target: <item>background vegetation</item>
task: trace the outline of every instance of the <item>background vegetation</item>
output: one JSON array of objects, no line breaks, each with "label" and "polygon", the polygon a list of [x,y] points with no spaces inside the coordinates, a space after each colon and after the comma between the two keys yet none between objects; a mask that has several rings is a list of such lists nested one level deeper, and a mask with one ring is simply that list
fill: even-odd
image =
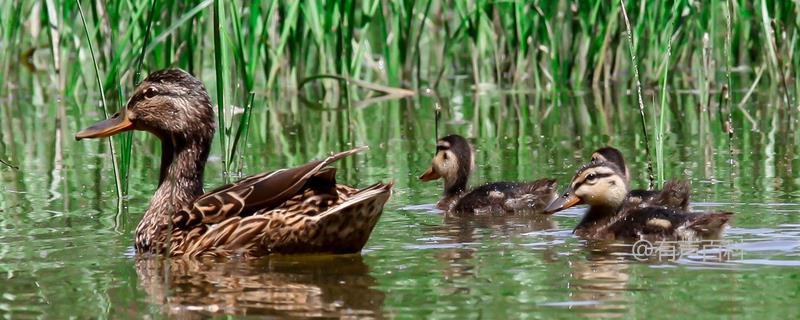
[{"label": "background vegetation", "polygon": [[[664,178],[663,143],[671,132],[709,134],[711,142],[733,146],[734,132],[756,132],[776,125],[783,132],[794,133],[794,117],[800,85],[794,80],[800,68],[799,45],[800,7],[796,2],[782,1],[455,1],[410,0],[320,1],[66,1],[7,1],[0,4],[0,95],[5,100],[1,122],[4,134],[0,157],[12,167],[22,160],[10,147],[43,119],[55,119],[56,130],[70,130],[57,138],[63,140],[75,130],[124,106],[128,92],[149,71],[178,66],[204,79],[219,111],[219,146],[223,171],[242,172],[241,146],[252,132],[276,151],[291,153],[285,125],[297,118],[333,125],[341,142],[357,143],[368,135],[361,109],[373,103],[411,95],[401,103],[415,109],[442,110],[448,118],[456,93],[489,94],[524,94],[514,111],[532,127],[568,122],[579,137],[591,132],[608,135],[635,123],[642,128],[634,133],[648,159],[654,158],[659,181]],[[129,134],[116,140],[118,191],[126,193],[132,141]],[[27,100],[58,100],[45,109],[29,110]],[[334,109],[344,111],[307,118],[302,109]],[[758,91],[771,93],[768,103],[751,104]],[[400,119],[399,113],[383,120]]]},{"label": "background vegetation", "polygon": [[[800,136],[797,129],[800,60],[800,2],[767,0],[639,1],[626,0],[458,1],[409,0],[187,1],[116,0],[112,1],[0,1],[0,195],[0,314],[26,318],[70,314],[79,317],[140,318],[142,314],[191,313],[214,297],[244,305],[220,311],[253,315],[265,311],[243,303],[250,294],[289,289],[271,313],[283,317],[292,306],[310,310],[320,301],[339,306],[321,315],[335,317],[366,308],[359,316],[453,317],[453,310],[463,310],[459,318],[572,315],[635,317],[644,314],[770,315],[797,315],[797,272],[800,183]],[[239,261],[188,268],[170,278],[159,268],[142,273],[131,249],[134,230],[155,188],[161,151],[155,138],[143,133],[75,143],[73,133],[123,107],[137,82],[154,70],[178,66],[198,76],[206,85],[219,113],[219,129],[205,177],[210,188],[243,175],[297,164],[355,145],[371,145],[372,151],[337,164],[339,180],[359,185],[393,179],[396,190],[360,261],[302,263],[292,259],[247,265]],[[725,238],[758,242],[747,247],[749,263],[730,266],[689,264],[660,268],[612,257],[606,261],[569,234],[582,212],[578,209],[551,218],[555,225],[540,225],[525,217],[501,223],[449,221],[423,210],[440,196],[441,184],[421,184],[416,178],[429,163],[435,137],[453,132],[470,137],[477,148],[475,182],[553,177],[563,186],[594,148],[610,143],[622,149],[630,163],[634,187],[646,187],[649,181],[675,177],[691,180],[696,210],[733,210],[737,216]],[[342,277],[334,263],[353,276],[344,288],[354,299],[341,299]],[[540,303],[584,300],[591,303],[548,307]],[[239,285],[256,282],[260,291]],[[666,310],[662,297],[674,299]],[[255,295],[260,306],[268,299]]]}]

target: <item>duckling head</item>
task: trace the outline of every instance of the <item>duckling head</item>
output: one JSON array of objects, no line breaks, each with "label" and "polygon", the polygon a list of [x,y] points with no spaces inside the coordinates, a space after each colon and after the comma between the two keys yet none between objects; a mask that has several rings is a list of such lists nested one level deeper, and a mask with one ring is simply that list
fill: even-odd
[{"label": "duckling head", "polygon": [[445,194],[453,194],[462,192],[466,189],[468,178],[474,168],[473,151],[471,146],[467,140],[463,137],[458,135],[450,135],[437,140],[436,153],[432,160],[431,166],[418,178],[423,181],[429,181],[444,178],[445,190]]},{"label": "duckling head", "polygon": [[622,154],[619,150],[615,148],[610,146],[605,147],[601,148],[594,151],[591,157],[591,162],[608,162],[612,163],[618,167],[621,171],[628,185],[630,181],[629,171]]},{"label": "duckling head", "polygon": [[621,170],[614,163],[601,161],[602,162],[593,162],[579,169],[573,179],[569,187],[562,196],[558,197],[545,208],[545,212],[551,214],[579,204],[587,204],[591,206],[617,208],[622,205],[628,193],[626,181]]},{"label": "duckling head", "polygon": [[208,141],[212,139],[215,128],[214,114],[208,94],[202,82],[183,70],[177,69],[167,69],[152,73],[136,87],[125,108],[108,119],[99,122],[77,133],[76,140],[87,138],[98,138],[107,137],[124,131],[135,130],[149,131],[163,140],[167,138],[183,137],[189,140],[203,140]]}]

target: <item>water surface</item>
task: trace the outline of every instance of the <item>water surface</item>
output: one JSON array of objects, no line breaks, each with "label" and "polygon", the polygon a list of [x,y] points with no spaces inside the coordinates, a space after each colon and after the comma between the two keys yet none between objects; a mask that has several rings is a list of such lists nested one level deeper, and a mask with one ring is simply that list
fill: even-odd
[{"label": "water surface", "polygon": [[[647,186],[646,156],[635,113],[611,112],[606,122],[593,111],[581,121],[581,110],[595,110],[582,98],[572,99],[549,112],[542,99],[525,94],[484,93],[394,100],[343,112],[302,108],[280,109],[281,101],[268,102],[254,114],[260,122],[253,130],[243,159],[244,175],[296,164],[356,145],[369,144],[372,150],[337,164],[341,181],[363,186],[378,180],[394,180],[396,191],[362,254],[338,256],[275,256],[253,261],[164,259],[133,254],[133,232],[155,187],[159,157],[157,143],[142,133],[135,134],[130,193],[123,211],[118,214],[111,168],[104,142],[70,140],[76,130],[101,117],[94,112],[59,123],[22,115],[2,119],[3,151],[20,169],[0,168],[0,313],[11,318],[64,317],[140,318],[147,313],[157,318],[231,314],[290,316],[401,318],[468,318],[675,317],[800,318],[800,210],[797,171],[800,167],[794,130],[780,124],[777,113],[765,113],[758,128],[737,131],[731,144],[725,135],[715,134],[711,124],[677,120],[669,124],[665,145],[665,175],[691,179],[695,210],[730,210],[737,215],[724,236],[736,254],[721,260],[697,253],[672,260],[638,260],[630,254],[630,246],[589,243],[570,234],[585,209],[574,208],[550,217],[532,215],[480,218],[449,218],[432,208],[441,191],[440,183],[420,183],[416,178],[426,167],[434,151],[434,103],[445,105],[438,133],[459,133],[474,139],[478,165],[472,183],[556,177],[563,186],[594,148],[612,143],[628,154],[635,187]],[[213,151],[207,174],[207,189],[224,182],[218,149]],[[608,110],[629,110],[629,96]],[[7,99],[4,104],[18,107],[24,103]]]}]

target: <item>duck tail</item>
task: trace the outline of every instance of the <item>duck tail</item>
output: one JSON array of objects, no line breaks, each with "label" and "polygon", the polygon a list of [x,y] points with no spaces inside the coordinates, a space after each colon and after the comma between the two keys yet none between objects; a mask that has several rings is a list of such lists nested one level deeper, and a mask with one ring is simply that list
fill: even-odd
[{"label": "duck tail", "polygon": [[557,190],[558,185],[556,179],[541,179],[534,182],[532,189],[535,193],[540,201],[536,208],[543,209],[558,197]]},{"label": "duck tail", "polygon": [[688,211],[690,195],[691,195],[691,186],[688,181],[676,180],[670,180],[664,183],[663,190],[659,195],[659,198],[656,203],[659,203],[669,208],[677,208],[684,211]]},{"label": "duck tail", "polygon": [[548,194],[552,193],[555,194],[557,190],[557,183],[555,179],[540,179],[535,181],[528,183],[527,187],[529,193],[534,194]]},{"label": "duck tail", "polygon": [[687,227],[693,230],[703,237],[718,237],[721,232],[733,216],[733,213],[729,212],[717,212],[713,213],[698,214],[695,218],[691,220]]},{"label": "duck tail", "polygon": [[328,251],[336,253],[353,253],[358,252],[363,248],[382,213],[385,204],[391,195],[394,182],[384,183],[380,182],[360,190],[353,194],[340,204],[316,216],[315,220],[320,232],[317,234],[317,238]]}]

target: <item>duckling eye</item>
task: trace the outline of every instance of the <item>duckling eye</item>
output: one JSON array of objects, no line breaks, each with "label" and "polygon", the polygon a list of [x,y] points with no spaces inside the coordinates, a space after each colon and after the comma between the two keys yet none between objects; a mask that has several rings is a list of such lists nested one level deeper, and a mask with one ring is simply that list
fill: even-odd
[{"label": "duckling eye", "polygon": [[145,88],[144,95],[147,98],[151,98],[157,95],[158,93],[158,92],[155,88],[151,87],[150,87],[146,89]]},{"label": "duckling eye", "polygon": [[590,182],[596,180],[597,176],[595,173],[589,173],[591,174],[587,175],[586,180]]}]

